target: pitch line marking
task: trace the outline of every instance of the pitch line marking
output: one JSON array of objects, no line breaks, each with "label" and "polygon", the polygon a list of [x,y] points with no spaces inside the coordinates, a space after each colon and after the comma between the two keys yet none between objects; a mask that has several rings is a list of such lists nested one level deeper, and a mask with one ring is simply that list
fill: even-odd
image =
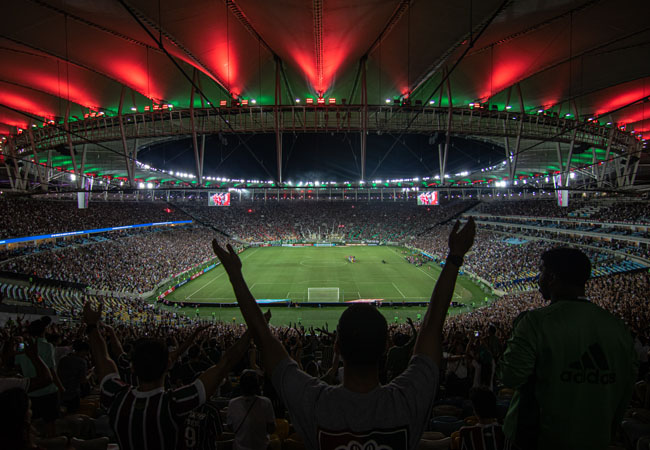
[{"label": "pitch line marking", "polygon": [[194,295],[218,279],[223,275],[226,273],[224,269],[224,272],[223,272],[200,288],[195,291],[187,297],[187,300],[191,299]]},{"label": "pitch line marking", "polygon": [[400,289],[396,286],[394,282],[392,282],[393,287],[397,290],[402,297],[402,298],[406,298],[405,296]]},{"label": "pitch line marking", "polygon": [[[227,301],[224,303],[230,303],[235,304],[237,303],[236,299],[230,298],[195,298],[194,301],[199,302],[220,301],[218,300]],[[425,297],[405,297],[403,298],[395,296],[396,297],[385,297],[384,300],[390,301],[413,300],[425,301],[429,301],[429,298]],[[286,298],[292,298],[291,293],[293,292],[292,290]],[[356,291],[357,293],[357,297],[361,298],[360,292]],[[297,297],[302,296],[299,292]],[[181,301],[175,301],[175,303],[179,303]],[[367,297],[373,297],[371,296],[364,296]]]},{"label": "pitch line marking", "polygon": [[[224,268],[224,271],[212,280],[207,283],[203,286],[195,291],[187,297],[186,298],[187,300],[191,299],[194,295],[215,281],[219,278],[226,273]],[[245,259],[252,254],[256,252],[256,251],[260,249],[258,248],[252,252],[247,255],[246,254],[244,259]]]},{"label": "pitch line marking", "polygon": [[437,281],[437,279],[432,276],[425,271],[419,267],[416,268],[426,275],[435,281]]}]

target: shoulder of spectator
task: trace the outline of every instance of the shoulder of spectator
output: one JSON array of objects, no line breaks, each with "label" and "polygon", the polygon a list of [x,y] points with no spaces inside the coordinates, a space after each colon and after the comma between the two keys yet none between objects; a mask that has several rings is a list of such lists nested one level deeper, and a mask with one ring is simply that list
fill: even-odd
[{"label": "shoulder of spectator", "polygon": [[114,392],[130,386],[128,384],[122,381],[118,373],[116,371],[115,373],[111,373],[104,376],[104,377],[100,382],[99,386],[101,391]]}]

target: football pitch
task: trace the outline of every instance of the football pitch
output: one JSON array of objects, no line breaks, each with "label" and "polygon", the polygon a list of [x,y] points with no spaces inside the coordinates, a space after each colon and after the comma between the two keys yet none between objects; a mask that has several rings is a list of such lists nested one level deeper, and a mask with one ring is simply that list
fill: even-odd
[{"label": "football pitch", "polygon": [[[255,299],[288,299],[299,303],[308,302],[308,289],[313,288],[339,288],[339,303],[360,299],[381,299],[385,302],[395,302],[399,305],[392,308],[382,308],[390,321],[408,315],[414,318],[426,310],[422,307],[407,307],[408,302],[428,301],[442,267],[432,262],[420,267],[408,263],[404,258],[411,253],[407,249],[383,246],[351,247],[270,247],[250,248],[240,254],[244,276]],[[171,302],[210,303],[236,303],[233,291],[225,271],[220,265],[212,270],[180,287],[166,298]],[[273,308],[274,323],[296,322],[322,324],[326,321],[336,323],[343,309],[334,307],[313,308],[304,306],[300,308]],[[467,277],[459,276],[453,300],[466,306],[483,304],[487,294]],[[234,320],[239,322],[241,318],[238,308],[206,306],[198,310],[198,315],[227,321]],[[190,315],[196,314],[193,308],[183,308],[183,312]],[[351,263],[346,259],[353,255],[357,262]],[[456,313],[462,308],[455,308]]]}]

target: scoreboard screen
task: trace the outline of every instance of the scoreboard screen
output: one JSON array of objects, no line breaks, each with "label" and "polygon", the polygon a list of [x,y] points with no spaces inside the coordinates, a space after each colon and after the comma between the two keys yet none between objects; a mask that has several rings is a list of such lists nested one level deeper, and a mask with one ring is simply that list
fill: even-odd
[{"label": "scoreboard screen", "polygon": [[418,193],[417,198],[417,205],[424,205],[428,206],[435,205],[439,205],[439,191],[430,191]]},{"label": "scoreboard screen", "polygon": [[208,206],[230,206],[230,200],[231,200],[229,192],[211,192],[208,196]]}]

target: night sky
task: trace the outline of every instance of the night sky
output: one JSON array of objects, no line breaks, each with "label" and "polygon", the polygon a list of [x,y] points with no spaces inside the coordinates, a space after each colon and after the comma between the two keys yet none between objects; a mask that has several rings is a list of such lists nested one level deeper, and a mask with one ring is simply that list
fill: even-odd
[{"label": "night sky", "polygon": [[[359,181],[360,177],[360,133],[306,133],[296,134],[284,133],[283,138],[283,180]],[[366,180],[433,176],[439,173],[438,143],[444,143],[444,135],[406,135],[396,140],[398,136],[370,134],[367,141]],[[275,179],[276,168],[275,136],[271,134],[224,136],[212,135],[207,137],[204,170],[205,176],[267,180]],[[503,148],[495,145],[459,137],[452,137],[446,172],[452,174],[466,170],[470,171],[502,161],[504,157]],[[157,168],[194,173],[195,169],[191,138],[154,145],[139,151],[138,159]],[[435,144],[429,144],[430,137]]]}]

